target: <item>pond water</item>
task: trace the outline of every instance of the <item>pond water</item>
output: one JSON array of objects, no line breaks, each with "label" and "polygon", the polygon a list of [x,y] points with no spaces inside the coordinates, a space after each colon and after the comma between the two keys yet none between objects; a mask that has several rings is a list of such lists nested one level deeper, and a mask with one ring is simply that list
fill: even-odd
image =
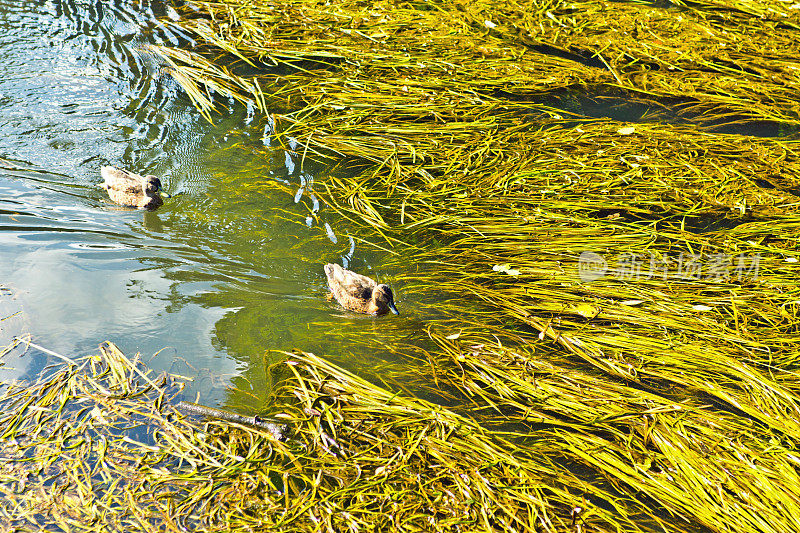
[{"label": "pond water", "polygon": [[[29,334],[33,342],[71,358],[95,352],[99,343],[109,339],[130,355],[139,352],[150,367],[193,377],[187,395],[204,403],[259,409],[269,389],[268,365],[281,357],[266,349],[289,350],[297,348],[340,357],[337,363],[354,368],[378,368],[393,364],[392,356],[375,347],[422,331],[410,311],[419,305],[403,298],[402,286],[396,291],[401,317],[362,317],[350,315],[327,301],[323,263],[334,261],[385,279],[394,275],[379,251],[349,237],[350,228],[313,196],[314,175],[325,170],[303,163],[296,152],[271,147],[268,133],[250,108],[232,103],[211,124],[204,120],[145,47],[150,43],[177,43],[179,38],[155,20],[175,14],[157,2],[0,1],[0,320],[0,347],[9,344],[16,335]],[[160,176],[166,190],[176,195],[155,213],[115,207],[98,187],[100,167],[107,164]],[[0,379],[29,378],[54,359],[43,352],[16,350],[6,356]]]}]

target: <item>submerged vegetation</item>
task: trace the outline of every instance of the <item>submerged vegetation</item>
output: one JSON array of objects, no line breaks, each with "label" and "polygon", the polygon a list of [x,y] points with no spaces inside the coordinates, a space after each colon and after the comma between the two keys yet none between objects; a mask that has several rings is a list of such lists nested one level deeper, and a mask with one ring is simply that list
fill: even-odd
[{"label": "submerged vegetation", "polygon": [[[297,155],[335,163],[330,175],[316,177],[316,192],[353,224],[353,233],[389,251],[386,264],[396,263],[399,306],[405,293],[436,301],[436,317],[415,316],[435,348],[416,343],[383,347],[416,362],[386,383],[414,382],[446,407],[368,383],[309,353],[286,354],[287,362],[272,368],[279,383],[268,409],[288,426],[284,439],[258,428],[220,422],[199,423],[175,416],[167,383],[156,382],[112,348],[28,386],[7,386],[3,402],[4,520],[31,526],[51,514],[63,529],[96,529],[102,521],[127,529],[233,528],[318,530],[681,531],[800,532],[800,349],[800,289],[797,284],[800,231],[800,110],[795,93],[800,83],[800,9],[786,1],[656,2],[334,2],[230,0],[188,3],[176,25],[198,42],[197,51],[159,47],[171,73],[212,121],[216,93],[254,102],[263,112],[263,127],[274,143],[297,144]],[[44,466],[24,460],[33,449],[51,460]]]}]

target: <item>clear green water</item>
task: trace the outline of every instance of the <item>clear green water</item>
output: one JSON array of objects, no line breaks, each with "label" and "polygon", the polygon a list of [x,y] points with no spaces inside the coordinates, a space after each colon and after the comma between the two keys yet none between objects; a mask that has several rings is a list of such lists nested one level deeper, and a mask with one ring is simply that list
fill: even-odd
[{"label": "clear green water", "polygon": [[[211,125],[202,119],[154,59],[142,50],[147,43],[178,42],[168,29],[155,22],[157,16],[169,15],[160,4],[136,1],[92,4],[76,1],[0,1],[0,319],[0,345],[7,345],[15,335],[30,334],[33,342],[70,357],[93,353],[101,341],[112,340],[127,354],[139,352],[151,367],[193,377],[187,396],[205,403],[260,408],[271,383],[266,368],[280,357],[266,349],[312,351],[338,358],[337,363],[375,375],[397,362],[385,345],[420,337],[419,304],[404,298],[402,285],[395,290],[402,317],[363,317],[350,315],[325,299],[324,262],[338,262],[388,280],[396,273],[384,266],[384,255],[349,238],[351,229],[313,196],[313,176],[325,169],[302,165],[297,154],[272,147],[252,110],[232,104]],[[178,194],[155,213],[114,207],[98,187],[100,167],[106,163],[160,176],[167,190]],[[32,348],[24,357],[18,349],[5,358],[2,379],[31,377],[53,358]]]}]

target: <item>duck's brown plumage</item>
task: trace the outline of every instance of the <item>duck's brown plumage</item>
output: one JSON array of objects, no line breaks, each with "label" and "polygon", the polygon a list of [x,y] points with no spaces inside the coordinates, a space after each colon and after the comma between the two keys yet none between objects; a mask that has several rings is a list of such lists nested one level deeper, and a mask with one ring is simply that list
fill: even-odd
[{"label": "duck's brown plumage", "polygon": [[394,304],[392,291],[386,284],[378,284],[370,278],[345,269],[335,264],[326,264],[324,268],[332,295],[343,307],[356,312],[381,315],[391,311],[395,314],[399,314]]},{"label": "duck's brown plumage", "polygon": [[106,189],[112,201],[125,206],[150,209],[154,209],[162,205],[163,201],[158,191],[162,187],[159,179],[152,175],[143,176],[124,170],[109,166],[105,166],[100,169],[105,182],[100,186]]}]

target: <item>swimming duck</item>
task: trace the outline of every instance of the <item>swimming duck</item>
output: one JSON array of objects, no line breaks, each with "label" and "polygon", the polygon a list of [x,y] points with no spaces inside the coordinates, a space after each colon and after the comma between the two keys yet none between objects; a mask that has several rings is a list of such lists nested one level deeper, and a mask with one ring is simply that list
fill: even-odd
[{"label": "swimming duck", "polygon": [[382,315],[389,312],[400,315],[394,304],[392,290],[388,285],[378,284],[370,278],[345,269],[336,264],[326,264],[324,268],[332,296],[344,307],[352,311],[369,314]]},{"label": "swimming duck", "polygon": [[150,209],[154,209],[162,205],[163,201],[159,193],[162,188],[160,180],[152,175],[143,176],[110,166],[102,166],[101,175],[105,180],[101,187],[107,191],[112,201],[125,206]]}]

